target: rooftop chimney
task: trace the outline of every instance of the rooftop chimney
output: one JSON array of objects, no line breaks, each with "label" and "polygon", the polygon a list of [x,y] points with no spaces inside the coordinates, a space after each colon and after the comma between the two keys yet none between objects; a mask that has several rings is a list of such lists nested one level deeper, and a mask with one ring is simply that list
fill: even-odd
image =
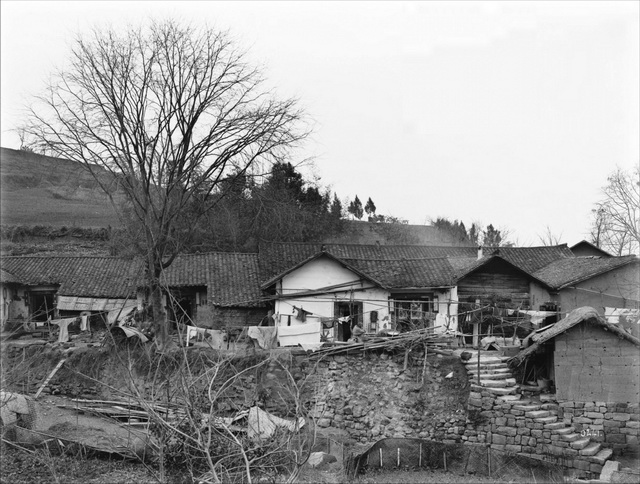
[{"label": "rooftop chimney", "polygon": [[477,259],[480,260],[483,256],[483,250],[482,246],[478,246]]}]

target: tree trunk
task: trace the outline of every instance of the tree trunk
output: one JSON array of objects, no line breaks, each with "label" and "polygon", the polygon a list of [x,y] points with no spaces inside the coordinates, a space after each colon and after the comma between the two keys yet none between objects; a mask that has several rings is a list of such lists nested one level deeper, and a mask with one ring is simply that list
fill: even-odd
[{"label": "tree trunk", "polygon": [[147,271],[148,275],[148,284],[149,294],[153,315],[153,320],[155,332],[155,338],[158,346],[163,348],[167,345],[169,338],[167,313],[165,308],[164,299],[164,292],[159,280],[162,272],[161,261],[156,258],[153,254],[149,254]]}]

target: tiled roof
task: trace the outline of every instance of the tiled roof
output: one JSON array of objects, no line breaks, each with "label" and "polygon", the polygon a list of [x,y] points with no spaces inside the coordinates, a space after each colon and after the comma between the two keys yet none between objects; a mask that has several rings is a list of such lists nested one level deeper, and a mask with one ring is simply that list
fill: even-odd
[{"label": "tiled roof", "polygon": [[485,249],[485,256],[477,260],[477,249],[473,247],[431,246],[399,246],[332,244],[270,243],[261,243],[259,257],[261,281],[264,284],[324,250],[328,253],[345,262],[389,288],[410,287],[434,287],[451,285],[459,278],[488,262],[496,255],[536,278],[532,273],[558,259],[575,258],[566,245],[522,248],[503,247],[493,250]]},{"label": "tiled roof", "polygon": [[210,279],[208,283],[210,299],[213,304],[222,306],[255,307],[263,307],[264,303],[259,302],[262,296],[259,284],[258,256],[254,253],[210,253],[208,257],[210,264]]},{"label": "tiled roof", "polygon": [[451,266],[446,258],[435,258],[431,259],[416,259],[382,260],[349,259],[345,260],[348,264],[378,281],[385,287],[389,289],[430,288],[449,286],[453,283],[452,279],[453,271]]},{"label": "tiled roof", "polygon": [[[473,257],[476,253],[476,249],[472,247],[409,246],[358,245],[342,244],[312,244],[290,243],[261,243],[259,251],[260,277],[263,283],[279,275],[324,250],[330,254],[344,261],[376,261],[377,265],[382,265],[384,261],[416,261],[422,259],[442,259],[448,256]],[[385,269],[377,269],[379,273],[389,273],[393,272],[388,263]],[[446,262],[440,262],[439,274],[444,273],[442,267],[447,266],[450,272],[450,265]],[[366,264],[372,271],[375,264]],[[395,264],[396,269],[401,266],[399,264]],[[406,267],[410,269],[412,267],[409,263]],[[413,262],[414,266],[419,263]],[[421,267],[425,267],[423,263]]]},{"label": "tiled roof", "polygon": [[585,240],[583,240],[570,247],[570,250],[577,256],[595,255],[608,257],[612,257],[613,255],[602,249],[590,242]]},{"label": "tiled roof", "polygon": [[500,247],[492,251],[485,249],[485,255],[498,255],[516,266],[527,273],[532,274],[538,270],[556,260],[575,257],[566,244],[554,246],[528,247]]},{"label": "tiled roof", "polygon": [[19,283],[20,281],[17,277],[3,269],[0,269],[0,282],[5,283]]},{"label": "tiled roof", "polygon": [[58,257],[16,256],[2,258],[3,269],[10,272],[24,284],[29,285],[59,285],[58,294],[68,296],[83,296],[121,298],[134,296],[137,283],[136,278],[139,274],[138,266],[135,261],[113,257]]},{"label": "tiled roof", "polygon": [[[144,283],[144,272],[139,261],[112,257],[47,257],[21,256],[2,258],[3,273],[7,271],[25,285],[59,285],[58,294],[65,296],[123,298],[135,296],[135,289]],[[257,254],[215,253],[179,255],[164,272],[162,282],[170,287],[199,286],[207,286],[210,301],[215,305],[249,307],[260,306],[261,293],[259,288]]]},{"label": "tiled roof", "polygon": [[575,284],[623,266],[630,264],[639,264],[640,260],[634,255],[621,257],[611,257],[607,256],[603,257],[592,256],[561,259],[555,261],[535,272],[534,275],[556,289],[561,289],[571,284]]}]

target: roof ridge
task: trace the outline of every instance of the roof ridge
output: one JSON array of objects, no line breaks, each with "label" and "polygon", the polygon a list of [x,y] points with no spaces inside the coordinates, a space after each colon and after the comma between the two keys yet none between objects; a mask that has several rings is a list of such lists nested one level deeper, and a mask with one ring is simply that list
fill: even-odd
[{"label": "roof ridge", "polygon": [[16,259],[25,259],[29,258],[34,259],[96,259],[105,259],[128,260],[132,260],[136,258],[131,258],[119,256],[114,256],[84,255],[53,255],[49,256],[43,255],[9,255],[7,256],[1,256],[0,260],[9,258]]}]

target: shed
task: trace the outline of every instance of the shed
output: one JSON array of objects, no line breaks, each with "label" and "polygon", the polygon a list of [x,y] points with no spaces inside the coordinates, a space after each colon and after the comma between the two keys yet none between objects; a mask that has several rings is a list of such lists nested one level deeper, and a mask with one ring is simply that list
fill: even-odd
[{"label": "shed", "polygon": [[546,345],[552,352],[553,372],[555,377],[556,397],[558,401],[622,403],[637,403],[640,399],[640,340],[616,325],[609,323],[592,307],[583,307],[573,310],[567,317],[545,330],[531,336],[531,345],[513,358],[511,362],[518,366]]}]

